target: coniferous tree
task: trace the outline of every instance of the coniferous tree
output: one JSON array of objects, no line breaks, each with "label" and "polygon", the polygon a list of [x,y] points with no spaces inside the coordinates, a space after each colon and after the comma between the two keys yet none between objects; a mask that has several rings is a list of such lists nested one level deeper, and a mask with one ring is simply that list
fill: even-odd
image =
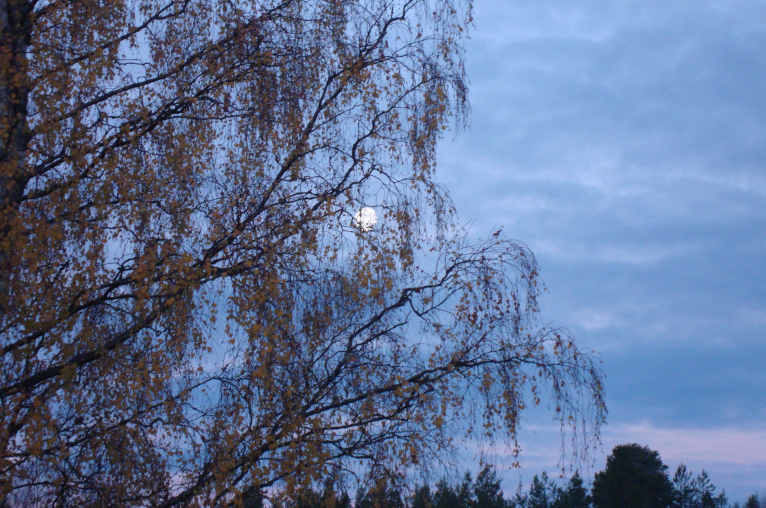
[{"label": "coniferous tree", "polygon": [[318,501],[315,508],[351,508],[351,500],[348,494],[345,490],[338,491],[336,488],[336,484],[332,481],[326,482],[321,494],[317,494],[313,497]]},{"label": "coniferous tree", "polygon": [[559,490],[559,493],[553,505],[553,508],[588,508],[591,502],[591,498],[587,490],[583,485],[583,481],[578,472],[575,472],[564,489]]},{"label": "coniferous tree", "polygon": [[548,476],[546,472],[543,472],[539,478],[536,474],[533,478],[529,493],[526,502],[526,508],[552,508],[553,504],[558,496],[559,489],[555,484]]},{"label": "coniferous tree", "polygon": [[761,504],[757,495],[756,494],[752,494],[747,499],[745,504],[745,508],[761,508]]},{"label": "coniferous tree", "polygon": [[448,483],[446,479],[441,479],[436,486],[436,490],[434,494],[434,508],[462,508],[460,499],[455,489]]},{"label": "coniferous tree", "polygon": [[290,504],[292,508],[321,508],[322,504],[322,497],[320,493],[310,488],[301,491],[296,500]]},{"label": "coniferous tree", "polygon": [[677,468],[673,476],[672,482],[673,486],[673,501],[672,506],[675,508],[724,508],[728,505],[728,501],[725,491],[718,492],[707,472],[702,470],[695,478],[688,469],[685,464],[680,464]]},{"label": "coniferous tree", "polygon": [[[243,494],[242,501],[242,508],[264,508],[264,500],[263,496],[260,492],[255,489],[251,489]],[[1,504],[0,508],[2,508]]]},{"label": "coniferous tree", "polygon": [[674,490],[674,495],[673,506],[677,508],[694,508],[696,501],[695,493],[697,493],[692,475],[685,464],[680,464],[674,473],[672,481]]},{"label": "coniferous tree", "polygon": [[471,507],[475,500],[474,491],[474,484],[470,472],[466,472],[456,492],[459,505],[463,507]]},{"label": "coniferous tree", "polygon": [[431,493],[430,487],[426,484],[421,486],[417,488],[413,496],[412,502],[411,504],[412,508],[434,508],[434,499]]},{"label": "coniferous tree", "polygon": [[694,481],[695,492],[697,497],[700,508],[715,508],[715,502],[714,498],[716,490],[707,472],[703,469],[697,476]]},{"label": "coniferous tree", "polygon": [[405,508],[405,504],[402,496],[398,488],[389,481],[382,479],[375,483],[372,487],[366,490],[360,488],[357,492],[355,508]]},{"label": "coniferous tree", "polygon": [[505,502],[502,491],[500,487],[500,481],[497,477],[496,472],[492,466],[486,465],[479,473],[474,483],[473,488],[475,497],[474,508],[505,508]]},{"label": "coniferous tree", "polygon": [[511,506],[521,508],[526,508],[529,497],[528,492],[524,491],[521,484],[519,484],[516,492],[512,498],[510,504]]},{"label": "coniferous tree", "polygon": [[728,497],[722,488],[722,491],[716,495],[713,499],[713,503],[716,508],[727,508],[729,504],[728,501]]}]

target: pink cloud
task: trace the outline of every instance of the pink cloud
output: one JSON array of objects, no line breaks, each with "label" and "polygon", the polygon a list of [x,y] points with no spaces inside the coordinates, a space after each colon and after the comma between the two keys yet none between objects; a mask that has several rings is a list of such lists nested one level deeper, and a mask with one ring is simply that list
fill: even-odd
[{"label": "pink cloud", "polygon": [[624,424],[611,427],[604,432],[604,440],[605,448],[610,449],[615,444],[629,442],[637,442],[659,451],[665,462],[704,462],[739,465],[749,465],[766,464],[766,428],[755,429],[726,427],[714,428],[683,428],[659,427],[647,422],[641,422],[636,424]]}]

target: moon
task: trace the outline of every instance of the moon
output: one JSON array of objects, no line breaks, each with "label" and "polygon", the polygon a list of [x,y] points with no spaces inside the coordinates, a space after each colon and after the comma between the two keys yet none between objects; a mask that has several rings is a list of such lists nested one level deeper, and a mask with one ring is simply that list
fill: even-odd
[{"label": "moon", "polygon": [[374,209],[370,207],[363,207],[355,214],[354,219],[354,225],[364,232],[369,231],[374,227],[377,222],[377,218],[376,213]]}]

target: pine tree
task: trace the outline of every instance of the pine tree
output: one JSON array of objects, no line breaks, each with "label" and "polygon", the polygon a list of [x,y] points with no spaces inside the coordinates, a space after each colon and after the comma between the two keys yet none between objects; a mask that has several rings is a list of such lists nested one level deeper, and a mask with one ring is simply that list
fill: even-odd
[{"label": "pine tree", "polygon": [[555,501],[559,495],[559,489],[549,478],[546,472],[543,472],[539,478],[536,474],[533,478],[529,493],[526,502],[526,508],[552,508]]},{"label": "pine tree", "polygon": [[756,494],[752,494],[747,499],[745,504],[745,508],[761,508],[761,503],[760,503],[757,495]]},{"label": "pine tree", "polygon": [[497,477],[496,472],[492,466],[486,465],[479,473],[473,485],[475,500],[473,504],[473,508],[505,508],[505,502],[502,491],[500,487],[500,481]]},{"label": "pine tree", "polygon": [[578,472],[576,472],[570,479],[566,488],[560,490],[552,508],[589,508],[592,499],[583,485],[583,481]]}]

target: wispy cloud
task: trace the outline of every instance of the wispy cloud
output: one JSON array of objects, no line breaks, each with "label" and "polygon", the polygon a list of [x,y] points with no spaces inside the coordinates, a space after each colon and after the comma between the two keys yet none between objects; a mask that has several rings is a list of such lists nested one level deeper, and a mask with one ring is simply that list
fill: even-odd
[{"label": "wispy cloud", "polygon": [[584,261],[591,263],[611,263],[633,265],[652,265],[673,258],[689,255],[695,251],[695,245],[691,243],[678,243],[674,245],[644,245],[610,244],[606,242],[602,243],[571,243],[557,242],[550,239],[540,239],[530,243],[536,253],[556,259],[561,262]]},{"label": "wispy cloud", "polygon": [[766,427],[756,428],[742,428],[730,427],[712,428],[662,427],[646,421],[635,423],[627,423],[609,427],[604,434],[605,443],[614,444],[629,442],[635,442],[648,445],[652,449],[660,450],[663,460],[672,462],[747,465],[766,465]]},{"label": "wispy cloud", "polygon": [[[603,431],[601,453],[605,457],[617,444],[637,443],[659,451],[665,463],[695,463],[766,466],[766,427],[756,428],[722,427],[709,428],[699,427],[674,427],[660,426],[647,421],[607,425]],[[523,456],[538,463],[546,462],[555,465],[561,455],[560,438],[560,429],[558,425],[533,424],[524,426],[522,440]],[[511,446],[495,446],[492,451],[498,456],[510,457],[513,452]],[[474,450],[483,450],[480,444],[472,444]]]}]

